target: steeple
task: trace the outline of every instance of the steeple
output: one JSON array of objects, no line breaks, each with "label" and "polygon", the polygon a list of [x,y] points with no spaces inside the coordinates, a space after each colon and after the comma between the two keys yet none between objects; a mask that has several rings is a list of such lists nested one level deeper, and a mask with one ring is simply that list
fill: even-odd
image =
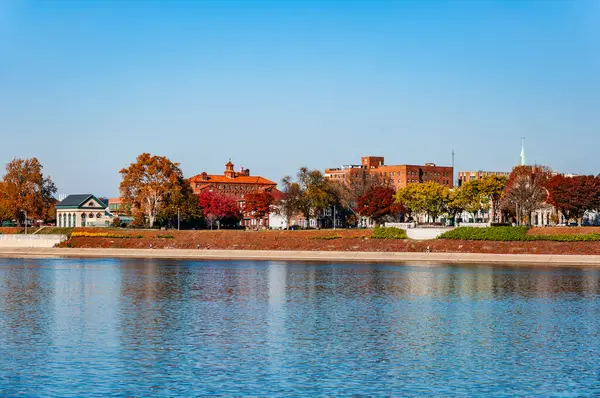
[{"label": "steeple", "polygon": [[524,143],[525,137],[521,137],[522,142],[522,146],[520,156],[520,164],[521,166],[525,166],[526,164],[525,152],[524,147]]},{"label": "steeple", "polygon": [[225,166],[226,166],[225,173],[224,173],[226,177],[231,178],[235,178],[234,164],[230,161],[232,160],[230,158],[228,162]]}]

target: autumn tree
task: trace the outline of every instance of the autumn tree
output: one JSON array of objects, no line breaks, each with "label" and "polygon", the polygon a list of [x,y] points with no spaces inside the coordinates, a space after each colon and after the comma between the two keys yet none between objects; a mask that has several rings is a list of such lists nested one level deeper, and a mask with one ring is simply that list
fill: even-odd
[{"label": "autumn tree", "polygon": [[541,166],[516,166],[512,171],[507,181],[506,187],[504,192],[502,205],[505,210],[516,215],[516,219],[519,224],[524,221],[530,226],[532,213],[543,206],[548,196],[545,186],[550,176],[550,171],[547,167]]},{"label": "autumn tree", "polygon": [[456,222],[456,217],[465,210],[468,204],[468,199],[461,188],[462,187],[458,187],[453,190],[450,190],[448,196],[448,200],[446,204],[446,211],[450,220],[452,221],[453,226]]},{"label": "autumn tree", "polygon": [[209,223],[212,231],[215,221],[219,230],[221,226],[222,220],[229,218],[238,219],[241,217],[237,200],[234,196],[225,194],[221,192],[207,190],[203,190],[199,195],[198,200],[199,205],[203,212],[205,218]]},{"label": "autumn tree", "polygon": [[34,220],[40,219],[47,220],[52,218],[53,207],[56,202],[54,195],[57,190],[50,177],[43,175],[42,170],[43,167],[37,158],[23,159],[16,158],[7,164],[0,195],[0,217],[4,218],[17,219],[21,224],[25,217],[24,212],[27,212],[27,218]]},{"label": "autumn tree", "polygon": [[289,228],[293,216],[301,211],[301,198],[302,194],[300,186],[298,183],[292,181],[291,176],[286,176],[281,180],[283,198],[280,199],[275,202],[275,212],[285,218],[286,224]]},{"label": "autumn tree", "polygon": [[256,226],[258,230],[260,224],[260,220],[269,215],[271,211],[271,206],[274,201],[274,199],[271,193],[267,191],[259,191],[255,192],[251,192],[244,195],[244,201],[243,212],[250,215],[254,217],[256,221]]},{"label": "autumn tree", "polygon": [[480,212],[489,210],[490,204],[490,198],[483,192],[481,180],[474,180],[466,183],[461,186],[458,194],[466,211],[472,215],[474,219],[477,218],[477,214]]},{"label": "autumn tree", "polygon": [[434,222],[437,217],[445,212],[449,199],[449,189],[433,181],[428,181],[423,183],[412,183],[403,188],[399,189],[396,194],[396,198],[397,202],[403,205],[411,214],[420,213],[426,214],[428,219],[431,218]]},{"label": "autumn tree", "polygon": [[563,216],[568,223],[573,218],[580,226],[585,211],[597,209],[598,205],[598,196],[600,192],[600,180],[592,176],[579,176],[569,177],[559,174],[551,178],[546,182],[545,186],[548,191],[548,203],[552,204]]},{"label": "autumn tree", "polygon": [[298,176],[298,182],[301,194],[299,200],[299,208],[310,226],[310,218],[313,216],[318,219],[319,214],[328,207],[331,202],[331,194],[328,186],[328,182],[319,170],[309,170],[305,167],[300,169]]},{"label": "autumn tree", "polygon": [[130,208],[134,217],[139,220],[147,219],[149,226],[153,227],[157,216],[167,204],[167,198],[172,198],[185,187],[185,183],[182,173],[178,163],[174,163],[166,157],[142,153],[136,158],[136,162],[121,170],[122,180],[120,184],[120,192],[123,208]]},{"label": "autumn tree", "polygon": [[508,180],[503,176],[491,175],[479,180],[479,188],[481,193],[490,204],[492,209],[492,218],[493,222],[500,222],[500,213],[502,196]]},{"label": "autumn tree", "polygon": [[400,204],[396,203],[394,195],[395,193],[392,188],[380,186],[371,189],[358,198],[356,209],[356,213],[362,216],[371,218],[375,223],[380,224],[383,218],[390,215],[400,213],[402,209]]},{"label": "autumn tree", "polygon": [[344,175],[344,179],[338,180],[329,180],[331,194],[334,200],[338,202],[340,206],[353,212],[357,207],[358,199],[369,191],[377,187],[389,186],[389,184],[385,184],[378,174],[373,173],[369,173],[363,168],[352,168]]}]

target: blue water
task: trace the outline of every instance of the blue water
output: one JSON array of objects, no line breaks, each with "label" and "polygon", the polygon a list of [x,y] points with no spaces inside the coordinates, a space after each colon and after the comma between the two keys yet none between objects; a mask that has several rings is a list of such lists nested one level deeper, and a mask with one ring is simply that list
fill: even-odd
[{"label": "blue water", "polygon": [[469,267],[408,267],[377,265],[324,265],[263,262],[191,262],[136,260],[0,260],[0,396],[191,396],[217,394],[228,396],[350,396],[588,396],[600,394],[600,273],[594,270]]}]

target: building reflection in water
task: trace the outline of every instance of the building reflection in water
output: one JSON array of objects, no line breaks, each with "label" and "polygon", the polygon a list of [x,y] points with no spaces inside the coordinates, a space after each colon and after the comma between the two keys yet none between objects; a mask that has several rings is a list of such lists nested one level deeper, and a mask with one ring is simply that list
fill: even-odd
[{"label": "building reflection in water", "polygon": [[[509,356],[527,372],[528,358],[519,351],[527,347],[530,356],[567,348],[576,353],[585,338],[596,341],[600,276],[597,270],[429,266],[421,267],[375,265],[327,265],[273,262],[189,262],[146,260],[0,260],[0,333],[4,363],[0,375],[10,382],[9,396],[29,391],[78,394],[58,381],[70,379],[72,387],[90,378],[116,382],[121,395],[158,394],[245,394],[273,385],[303,385],[311,394],[328,394],[327,386],[346,378],[350,390],[354,383],[363,383],[365,395],[369,393],[368,380],[378,380],[382,383],[404,383],[397,388],[417,388],[427,374],[462,372],[460,377],[474,376],[483,370],[492,374],[503,374],[499,364]],[[44,374],[57,376],[42,386],[33,381]]]}]

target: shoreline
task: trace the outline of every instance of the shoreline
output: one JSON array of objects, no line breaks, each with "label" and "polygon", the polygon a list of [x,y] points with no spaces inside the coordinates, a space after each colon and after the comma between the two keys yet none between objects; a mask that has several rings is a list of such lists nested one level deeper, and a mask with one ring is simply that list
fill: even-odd
[{"label": "shoreline", "polygon": [[195,249],[128,249],[64,248],[6,248],[0,248],[0,258],[121,258],[228,261],[240,260],[261,261],[274,261],[368,263],[389,263],[403,265],[434,265],[457,264],[484,265],[566,267],[577,267],[600,268],[600,255],[561,255],[539,254],[498,254],[476,253],[454,253],[390,252],[340,251],[296,251],[274,250],[217,250]]}]

